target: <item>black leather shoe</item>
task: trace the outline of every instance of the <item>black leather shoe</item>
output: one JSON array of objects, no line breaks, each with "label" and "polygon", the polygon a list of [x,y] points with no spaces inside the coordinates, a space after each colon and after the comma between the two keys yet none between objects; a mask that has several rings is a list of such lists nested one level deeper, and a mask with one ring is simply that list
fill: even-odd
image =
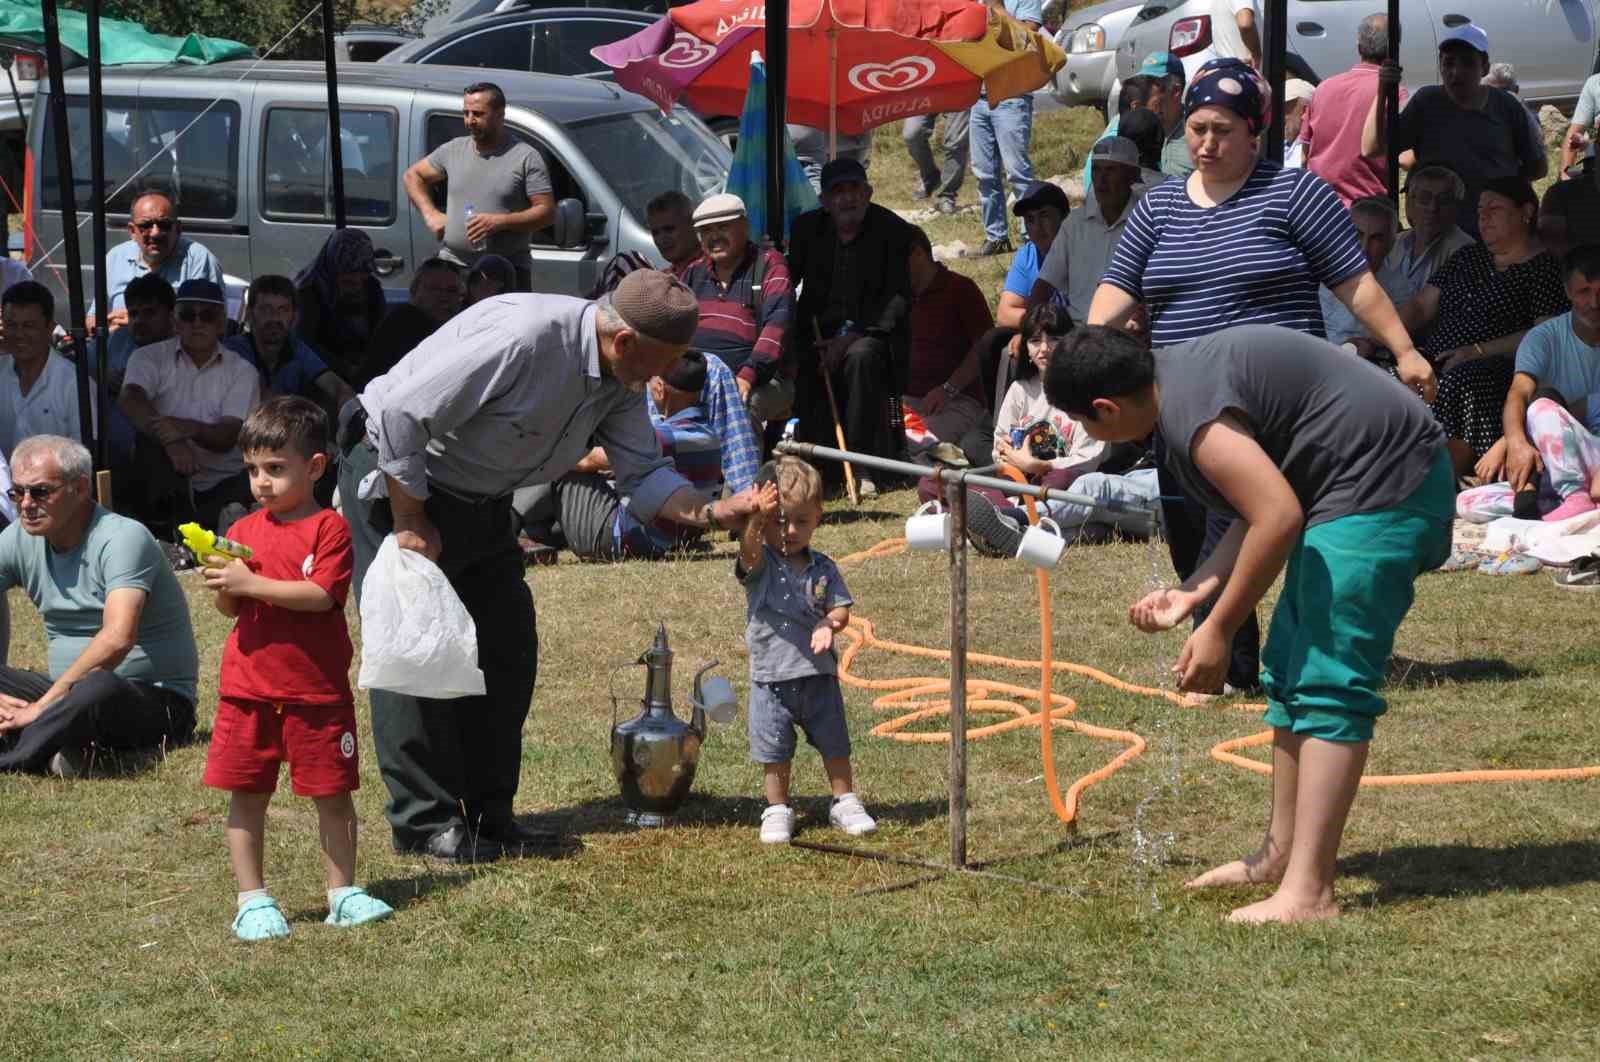
[{"label": "black leather shoe", "polygon": [[488,863],[500,859],[504,853],[499,843],[481,835],[474,837],[465,826],[459,824],[429,836],[425,841],[408,844],[395,843],[397,854],[420,854],[440,861],[458,864]]},{"label": "black leather shoe", "polygon": [[577,838],[554,831],[535,829],[513,821],[501,827],[485,827],[481,836],[491,843],[498,844],[507,858],[518,858],[545,853],[557,852],[579,847],[580,843]]}]

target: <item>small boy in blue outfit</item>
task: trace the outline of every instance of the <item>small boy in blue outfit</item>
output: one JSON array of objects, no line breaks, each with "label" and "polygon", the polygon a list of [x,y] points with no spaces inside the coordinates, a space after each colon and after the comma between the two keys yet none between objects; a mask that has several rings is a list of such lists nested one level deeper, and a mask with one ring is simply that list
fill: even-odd
[{"label": "small boy in blue outfit", "polygon": [[758,478],[757,509],[743,528],[735,573],[747,592],[747,638],[751,672],[748,731],[752,759],[763,765],[767,807],[761,816],[760,839],[763,843],[789,843],[795,819],[788,800],[796,725],[820,753],[833,795],[829,822],[853,836],[871,832],[877,825],[854,792],[849,741],[833,646],[834,634],[847,625],[852,601],[835,562],[809,545],[821,517],[822,480],[816,469],[800,459],[782,456],[764,466]]}]

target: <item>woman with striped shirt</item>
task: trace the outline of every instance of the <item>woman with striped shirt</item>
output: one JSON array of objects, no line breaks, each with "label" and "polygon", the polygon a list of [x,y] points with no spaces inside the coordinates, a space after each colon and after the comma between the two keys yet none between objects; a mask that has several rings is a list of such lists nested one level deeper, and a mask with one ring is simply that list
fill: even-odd
[{"label": "woman with striped shirt", "polygon": [[1289,169],[1259,157],[1257,140],[1269,115],[1269,91],[1255,71],[1236,60],[1213,60],[1204,66],[1186,96],[1186,138],[1198,169],[1185,181],[1169,181],[1149,190],[1136,206],[1090,309],[1088,323],[1120,325],[1142,304],[1150,311],[1152,343],[1160,348],[1242,324],[1276,324],[1324,337],[1317,286],[1327,285],[1373,335],[1395,352],[1402,382],[1431,399],[1433,372],[1411,341],[1388,299],[1367,268],[1354,225],[1334,190],[1310,171]]},{"label": "woman with striped shirt", "polygon": [[[1383,344],[1395,352],[1401,381],[1430,401],[1435,387],[1432,367],[1418,354],[1390,301],[1368,269],[1353,222],[1334,190],[1312,172],[1261,159],[1258,141],[1270,113],[1270,93],[1257,71],[1235,59],[1217,59],[1204,64],[1185,96],[1185,137],[1197,170],[1185,180],[1171,180],[1150,189],[1135,207],[1089,310],[1088,323],[1122,327],[1142,306],[1149,312],[1151,343],[1162,348],[1243,324],[1274,324],[1325,337],[1317,287],[1324,283]],[[1210,554],[1233,521],[1192,502],[1162,502],[1174,568],[1186,579]],[[1259,631],[1253,616],[1235,635],[1227,678],[1227,686],[1246,691],[1259,685]],[[1162,464],[1162,497],[1182,496]],[[1352,371],[1377,371],[1352,359]]]}]

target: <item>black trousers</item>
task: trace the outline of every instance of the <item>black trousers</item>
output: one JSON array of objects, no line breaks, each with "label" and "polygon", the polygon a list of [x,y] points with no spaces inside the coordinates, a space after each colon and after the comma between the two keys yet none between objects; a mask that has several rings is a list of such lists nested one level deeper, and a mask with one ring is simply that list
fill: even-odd
[{"label": "black trousers", "polygon": [[137,438],[133,462],[126,479],[113,481],[119,508],[126,508],[149,526],[169,533],[180,523],[193,519],[206,529],[217,530],[218,517],[222,508],[231,503],[238,503],[248,507],[253,504],[248,478],[242,470],[205,491],[192,491],[190,480],[176,471],[163,448],[147,436],[141,435]]},{"label": "black trousers", "polygon": [[[510,823],[521,771],[522,730],[530,710],[537,669],[536,614],[514,530],[510,496],[472,502],[434,489],[426,504],[426,514],[440,533],[444,549],[438,562],[476,625],[479,665],[485,675],[486,695],[445,700],[415,697],[381,690],[370,690],[374,740],[381,774],[390,796],[386,811],[397,845],[410,846],[457,824],[494,833]],[[351,529],[355,558],[354,582],[358,601],[367,572],[393,522],[387,500],[359,501],[359,483],[377,467],[377,453],[364,439],[351,447],[340,466],[340,490]]]},{"label": "black trousers", "polygon": [[[894,459],[903,456],[903,430],[897,439],[891,424],[890,395],[896,393],[893,382],[898,378],[892,348],[886,340],[872,336],[862,336],[851,343],[839,365],[830,373],[848,450]],[[800,421],[798,436],[805,441],[832,447],[837,445],[825,384],[818,370],[817,352],[810,350],[802,352],[796,384],[796,408]]]},{"label": "black trousers", "polygon": [[1012,339],[1019,334],[1015,329],[995,327],[983,334],[977,342],[978,358],[978,379],[984,390],[990,412],[996,411],[1015,373],[1015,362],[1011,364],[1004,380],[1000,378],[999,370],[1003,360],[1010,360],[1009,345]]},{"label": "black trousers", "polygon": [[[0,735],[0,771],[44,771],[55,752],[77,748],[135,749],[187,743],[193,736],[196,723],[194,704],[177,693],[153,685],[126,679],[106,670],[93,670],[29,726]],[[36,672],[0,666],[0,693],[31,702],[46,694],[53,682],[49,676]]]},{"label": "black trousers", "polygon": [[[1182,488],[1165,464],[1166,443],[1158,432],[1154,438],[1164,526],[1170,554],[1177,574],[1185,580],[1209,557],[1233,523],[1234,518],[1208,510],[1202,505],[1184,496]],[[1226,682],[1239,690],[1253,690],[1260,686],[1260,630],[1256,614],[1252,613],[1233,638]],[[1210,615],[1210,604],[1195,610],[1192,619],[1196,629]]]}]

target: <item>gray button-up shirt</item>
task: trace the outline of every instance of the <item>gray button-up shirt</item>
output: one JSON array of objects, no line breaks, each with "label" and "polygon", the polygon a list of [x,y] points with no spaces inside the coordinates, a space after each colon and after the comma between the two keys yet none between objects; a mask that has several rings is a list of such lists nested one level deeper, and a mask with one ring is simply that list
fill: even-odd
[{"label": "gray button-up shirt", "polygon": [[735,571],[747,594],[747,642],[752,682],[781,682],[812,675],[837,673],[836,653],[813,654],[810,644],[813,632],[830,610],[853,603],[839,570],[831,558],[814,549],[808,550],[807,565],[797,571],[781,553],[763,544],[763,561],[752,573],[736,560]]},{"label": "gray button-up shirt", "polygon": [[618,490],[636,516],[647,523],[675,491],[690,486],[663,455],[647,413],[644,395],[601,373],[593,303],[572,297],[511,293],[486,300],[463,310],[405,356],[391,371],[372,380],[359,398],[367,414],[367,436],[377,450],[380,467],[414,497],[428,497],[430,481],[444,489],[499,497],[523,485],[551,482],[570,471],[594,444],[603,446],[614,470]]}]

